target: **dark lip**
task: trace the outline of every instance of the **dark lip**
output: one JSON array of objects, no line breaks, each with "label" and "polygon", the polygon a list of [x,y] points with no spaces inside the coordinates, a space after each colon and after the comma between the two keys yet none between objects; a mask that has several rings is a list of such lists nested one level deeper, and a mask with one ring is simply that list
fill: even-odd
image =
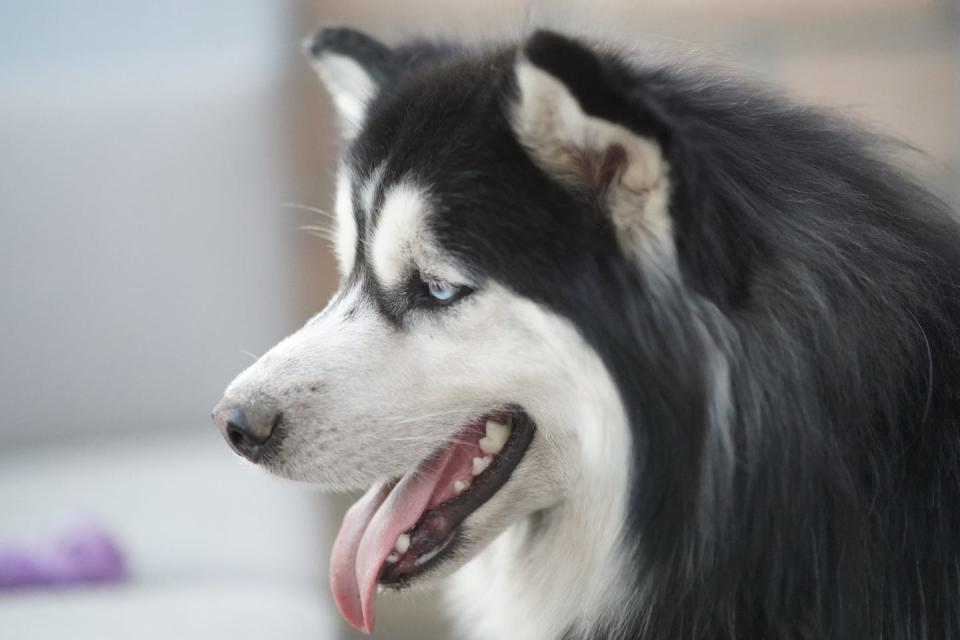
[{"label": "dark lip", "polygon": [[[529,448],[536,430],[535,421],[518,406],[507,406],[501,410],[511,415],[513,428],[511,434],[502,451],[496,456],[488,469],[475,480],[471,487],[461,494],[424,513],[410,533],[411,545],[403,560],[394,565],[384,564],[378,582],[384,586],[402,588],[410,581],[434,569],[451,557],[465,540],[460,527],[463,521],[491,498],[507,483]],[[411,566],[415,559],[431,552],[436,554],[420,565]],[[441,546],[440,552],[433,551]]]}]

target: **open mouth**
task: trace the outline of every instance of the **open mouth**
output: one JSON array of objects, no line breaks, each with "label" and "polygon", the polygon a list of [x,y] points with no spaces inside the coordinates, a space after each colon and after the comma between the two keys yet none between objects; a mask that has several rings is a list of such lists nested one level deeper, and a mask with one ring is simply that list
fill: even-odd
[{"label": "open mouth", "polygon": [[378,584],[385,587],[403,587],[412,579],[437,567],[457,549],[461,523],[496,493],[507,481],[527,450],[535,430],[533,420],[519,408],[504,408],[485,414],[467,424],[440,449],[405,476],[375,485],[348,511],[333,546],[331,561],[331,586],[336,603],[343,617],[358,629],[370,633],[374,625],[373,600]]}]

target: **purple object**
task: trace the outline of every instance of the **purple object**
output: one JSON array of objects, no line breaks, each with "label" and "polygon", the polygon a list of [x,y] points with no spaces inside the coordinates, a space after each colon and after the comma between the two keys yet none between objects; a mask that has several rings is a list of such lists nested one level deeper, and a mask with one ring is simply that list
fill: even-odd
[{"label": "purple object", "polygon": [[43,552],[32,552],[16,549],[0,549],[0,590],[47,586],[113,582],[121,581],[126,575],[124,559],[118,547],[109,535],[98,529],[88,528],[71,532],[61,537],[53,549]]}]

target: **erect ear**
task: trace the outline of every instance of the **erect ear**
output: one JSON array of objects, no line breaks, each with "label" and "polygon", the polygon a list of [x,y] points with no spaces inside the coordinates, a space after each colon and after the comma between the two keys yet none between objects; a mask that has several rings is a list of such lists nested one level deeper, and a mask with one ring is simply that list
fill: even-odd
[{"label": "erect ear", "polygon": [[517,96],[510,117],[515,134],[536,164],[567,187],[596,200],[611,220],[622,248],[629,254],[646,258],[672,257],[674,248],[669,207],[670,191],[669,170],[662,147],[668,139],[668,131],[664,121],[652,106],[623,96],[612,75],[621,72],[578,41],[547,31],[537,31],[520,48],[516,65]]},{"label": "erect ear", "polygon": [[329,27],[320,29],[305,45],[312,64],[331,94],[340,118],[341,130],[345,138],[350,139],[355,136],[363,124],[369,105],[389,76],[393,62],[393,53],[389,48],[366,34],[347,28]]}]

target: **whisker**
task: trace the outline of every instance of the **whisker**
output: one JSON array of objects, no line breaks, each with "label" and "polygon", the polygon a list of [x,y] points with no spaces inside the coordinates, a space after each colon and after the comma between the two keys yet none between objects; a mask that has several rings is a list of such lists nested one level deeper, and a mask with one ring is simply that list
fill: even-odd
[{"label": "whisker", "polygon": [[249,351],[243,350],[241,350],[240,353],[249,357],[255,361],[259,359],[260,356],[257,355]]},{"label": "whisker", "polygon": [[298,229],[308,234],[309,235],[323,239],[329,242],[334,242],[336,237],[334,231],[326,227],[318,225],[301,225]]},{"label": "whisker", "polygon": [[300,230],[315,231],[321,231],[327,233],[333,233],[333,228],[327,225],[321,224],[306,224],[299,227]]},{"label": "whisker", "polygon": [[298,203],[286,202],[282,204],[282,207],[290,209],[295,209],[308,211],[322,215],[334,220],[337,219],[335,215],[325,210],[307,205]]}]

